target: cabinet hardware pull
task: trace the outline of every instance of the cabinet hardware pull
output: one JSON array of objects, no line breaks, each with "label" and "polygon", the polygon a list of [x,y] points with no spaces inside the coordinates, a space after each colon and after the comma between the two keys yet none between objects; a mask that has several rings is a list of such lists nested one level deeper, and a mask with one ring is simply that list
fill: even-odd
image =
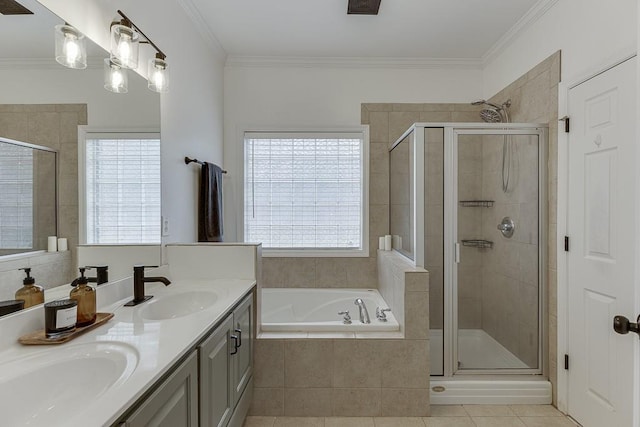
[{"label": "cabinet hardware pull", "polygon": [[237,354],[239,345],[238,344],[238,336],[234,335],[231,335],[231,337],[234,341],[234,348],[232,352],[229,354],[233,355]]},{"label": "cabinet hardware pull", "polygon": [[236,328],[238,329],[233,330],[238,333],[238,340],[239,342],[238,347],[241,347],[242,345],[242,330],[240,328]]}]

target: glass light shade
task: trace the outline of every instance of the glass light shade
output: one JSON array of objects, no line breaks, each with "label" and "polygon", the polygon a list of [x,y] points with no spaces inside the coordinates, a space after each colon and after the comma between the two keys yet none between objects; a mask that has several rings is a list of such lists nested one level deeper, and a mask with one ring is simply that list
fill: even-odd
[{"label": "glass light shade", "polygon": [[55,58],[57,62],[66,67],[74,69],[83,69],[87,68],[86,40],[85,36],[76,29],[66,24],[65,25],[55,25]]},{"label": "glass light shade", "polygon": [[128,83],[127,70],[119,65],[114,63],[107,57],[104,61],[104,88],[115,93],[128,93]]},{"label": "glass light shade", "polygon": [[165,60],[157,57],[156,58],[150,59],[148,63],[148,88],[154,92],[163,93],[168,92],[169,86],[169,81],[168,66]]},{"label": "glass light shade", "polygon": [[110,39],[110,58],[112,62],[124,68],[131,69],[136,69],[138,65],[139,34],[131,28],[121,24],[115,24],[111,26]]}]

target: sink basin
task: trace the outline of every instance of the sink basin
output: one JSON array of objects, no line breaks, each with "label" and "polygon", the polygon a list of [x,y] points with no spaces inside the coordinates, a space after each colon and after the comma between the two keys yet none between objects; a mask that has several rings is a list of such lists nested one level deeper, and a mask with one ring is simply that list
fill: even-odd
[{"label": "sink basin", "polygon": [[205,291],[192,291],[180,293],[172,294],[156,297],[152,300],[148,302],[146,306],[142,308],[140,315],[143,319],[152,320],[166,320],[181,317],[199,312],[210,307],[218,300],[218,296],[215,292]]},{"label": "sink basin", "polygon": [[3,404],[2,417],[2,424],[9,426],[41,426],[68,425],[69,419],[83,408],[96,402],[99,397],[108,390],[125,382],[138,365],[138,354],[135,348],[127,344],[115,342],[100,342],[87,344],[68,345],[2,364],[0,371],[0,400]]}]

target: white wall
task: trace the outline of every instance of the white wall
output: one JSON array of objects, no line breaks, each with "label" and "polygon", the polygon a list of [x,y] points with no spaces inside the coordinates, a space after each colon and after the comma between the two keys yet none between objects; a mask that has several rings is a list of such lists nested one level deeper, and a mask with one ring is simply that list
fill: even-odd
[{"label": "white wall", "polygon": [[489,60],[484,69],[483,95],[488,99],[558,49],[562,49],[562,81],[569,83],[584,77],[586,73],[594,72],[608,63],[621,59],[624,55],[635,51],[637,43],[637,0],[617,0],[613,1],[593,0],[560,0],[537,21],[524,31],[501,52]]},{"label": "white wall", "polygon": [[224,166],[229,171],[225,185],[225,235],[227,241],[235,241],[240,225],[235,221],[239,216],[238,208],[239,190],[236,186],[241,180],[239,165],[242,142],[237,133],[246,126],[261,127],[313,127],[352,126],[361,124],[361,103],[391,102],[395,103],[468,102],[481,96],[482,70],[467,67],[451,68],[374,68],[366,66],[322,66],[310,67],[291,65],[236,65],[234,61],[225,68]]},{"label": "white wall", "polygon": [[129,75],[129,92],[125,94],[115,94],[103,89],[103,70],[94,68],[82,70],[71,70],[57,65],[50,67],[10,68],[0,69],[0,104],[43,104],[82,103],[88,106],[88,125],[94,128],[117,129],[160,129],[160,96],[148,90],[144,79],[136,75]]},{"label": "white wall", "polygon": [[[124,0],[38,0],[44,5],[84,33],[99,45],[108,49],[108,30],[110,22],[117,16],[116,12],[119,8],[140,27],[166,54],[170,69],[171,88],[169,93],[161,95],[162,181],[162,215],[170,220],[170,235],[162,239],[166,242],[191,242],[197,239],[196,207],[197,203],[197,166],[185,165],[183,159],[185,155],[221,164],[223,160],[222,128],[223,108],[223,72],[224,54],[205,40],[177,1],[158,2],[153,0],[141,0],[133,2]],[[140,51],[142,65],[146,63],[145,59],[153,56],[154,51],[150,47],[142,45]],[[146,64],[138,71],[146,73]]]}]

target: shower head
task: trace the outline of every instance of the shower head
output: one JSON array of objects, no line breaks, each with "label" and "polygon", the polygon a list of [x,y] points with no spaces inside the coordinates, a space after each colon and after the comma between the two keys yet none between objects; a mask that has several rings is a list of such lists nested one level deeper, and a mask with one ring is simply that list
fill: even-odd
[{"label": "shower head", "polygon": [[481,119],[485,122],[490,123],[498,123],[503,121],[503,118],[499,111],[495,109],[491,108],[489,109],[485,109],[481,110],[480,115]]},{"label": "shower head", "polygon": [[484,105],[490,107],[484,109],[480,111],[480,116],[484,122],[490,123],[509,122],[509,117],[507,109],[511,106],[511,100],[509,99],[500,106],[485,100],[478,100],[471,103],[473,105]]}]

